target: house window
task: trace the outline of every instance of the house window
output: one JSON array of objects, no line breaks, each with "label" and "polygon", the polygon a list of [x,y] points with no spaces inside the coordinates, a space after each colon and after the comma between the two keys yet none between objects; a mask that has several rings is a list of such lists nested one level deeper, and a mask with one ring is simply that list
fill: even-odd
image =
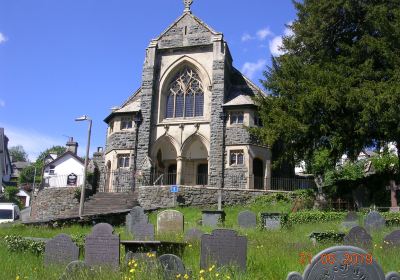
[{"label": "house window", "polygon": [[130,160],[130,155],[128,154],[120,154],[122,155],[118,155],[118,162],[117,167],[120,168],[129,168]]},{"label": "house window", "polygon": [[49,173],[50,175],[54,175],[55,173],[55,166],[54,165],[50,165]]},{"label": "house window", "polygon": [[180,118],[199,117],[203,116],[204,110],[204,95],[203,86],[201,82],[200,78],[196,72],[188,67],[186,67],[177,74],[170,85],[167,98],[166,107],[166,118]]},{"label": "house window", "polygon": [[121,124],[120,129],[122,130],[131,129],[133,126],[133,121],[132,117],[124,117],[122,118],[121,119]]},{"label": "house window", "polygon": [[234,150],[230,152],[230,165],[243,165],[244,163],[244,154],[243,150]]},{"label": "house window", "polygon": [[230,124],[243,124],[244,118],[244,113],[242,112],[232,112],[230,115]]}]

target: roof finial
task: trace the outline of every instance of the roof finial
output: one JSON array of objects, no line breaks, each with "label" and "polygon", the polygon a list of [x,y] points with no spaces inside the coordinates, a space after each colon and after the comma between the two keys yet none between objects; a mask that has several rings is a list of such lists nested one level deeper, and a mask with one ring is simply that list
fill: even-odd
[{"label": "roof finial", "polygon": [[191,12],[190,6],[192,5],[193,1],[194,0],[183,0],[185,7],[184,12]]}]

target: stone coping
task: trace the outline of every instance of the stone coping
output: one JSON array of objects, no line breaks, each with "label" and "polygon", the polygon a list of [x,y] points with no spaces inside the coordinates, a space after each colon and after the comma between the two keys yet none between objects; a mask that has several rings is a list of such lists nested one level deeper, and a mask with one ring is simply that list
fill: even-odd
[{"label": "stone coping", "polygon": [[[257,192],[261,193],[276,192],[289,192],[287,191],[266,190],[251,189],[235,188],[221,188],[213,187],[195,186],[179,185],[179,188],[201,189],[215,190],[234,191],[240,191]],[[167,185],[169,186],[141,186],[136,188],[139,190],[142,188],[168,188],[168,190],[171,186]]]}]

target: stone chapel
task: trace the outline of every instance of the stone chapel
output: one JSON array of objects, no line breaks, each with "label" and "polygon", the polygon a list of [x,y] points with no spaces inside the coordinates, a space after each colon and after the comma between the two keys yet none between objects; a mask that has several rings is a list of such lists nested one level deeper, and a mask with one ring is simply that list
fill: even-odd
[{"label": "stone chapel", "polygon": [[108,126],[105,150],[101,152],[101,176],[100,191],[109,192],[118,192],[139,186],[165,186],[172,185],[256,189],[269,189],[271,176],[271,151],[266,147],[261,145],[250,134],[247,128],[262,125],[256,113],[257,109],[252,97],[266,94],[233,66],[233,60],[223,34],[214,30],[194,15],[191,10],[192,0],[184,0],[185,8],[183,14],[155,39],[151,41],[147,49],[142,75],[142,86],[118,108],[113,108],[111,113],[104,119]]}]

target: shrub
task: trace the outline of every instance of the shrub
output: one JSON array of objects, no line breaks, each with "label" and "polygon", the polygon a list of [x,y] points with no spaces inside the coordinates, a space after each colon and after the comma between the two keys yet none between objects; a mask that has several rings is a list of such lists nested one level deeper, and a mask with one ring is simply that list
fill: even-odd
[{"label": "shrub", "polygon": [[318,223],[330,222],[335,221],[342,220],[345,218],[346,214],[345,212],[333,212],[311,211],[299,211],[301,212],[291,213],[289,214],[288,219],[286,223],[286,226],[291,226],[297,224]]},{"label": "shrub", "polygon": [[8,235],[4,237],[4,239],[7,249],[13,252],[30,252],[37,255],[43,254],[45,249],[45,243],[44,241],[40,241],[27,239],[23,237],[15,235]]},{"label": "shrub", "polygon": [[338,243],[343,242],[345,235],[344,233],[340,233],[333,231],[328,231],[324,232],[312,232],[309,237],[316,240],[318,242],[331,242]]}]

